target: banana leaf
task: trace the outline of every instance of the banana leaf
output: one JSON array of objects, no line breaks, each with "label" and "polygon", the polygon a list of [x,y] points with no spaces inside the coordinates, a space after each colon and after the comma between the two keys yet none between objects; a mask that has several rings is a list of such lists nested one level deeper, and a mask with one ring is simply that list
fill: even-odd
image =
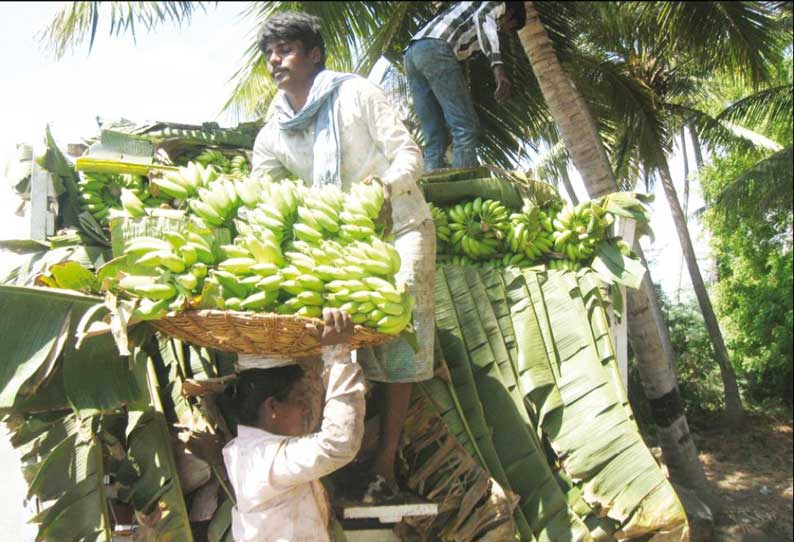
[{"label": "banana leaf", "polygon": [[40,409],[51,400],[47,397],[36,398],[38,389],[46,382],[59,392],[62,383],[63,392],[70,405],[83,416],[89,416],[103,410],[111,410],[141,399],[142,392],[127,361],[119,357],[110,334],[86,339],[80,349],[76,349],[75,330],[81,318],[100,299],[69,290],[7,286],[0,286],[0,306],[15,317],[4,319],[0,325],[0,347],[7,357],[0,370],[0,407],[5,408],[24,408],[25,401],[29,400]]},{"label": "banana leaf", "polygon": [[[541,421],[543,430],[567,474],[582,487],[585,500],[595,509],[622,524],[617,538],[628,538],[656,532],[686,529],[686,518],[675,493],[629,417],[603,365],[593,339],[585,306],[575,280],[566,278],[563,273],[548,270],[544,275],[524,270],[522,274],[527,284],[534,285],[528,289],[538,320],[547,320],[548,335],[552,343],[551,356],[545,360],[550,366],[562,405],[548,410],[530,392],[530,397],[538,410],[547,412]],[[510,294],[511,312],[521,298],[514,287]],[[594,431],[582,430],[586,427],[598,429]],[[511,286],[521,281],[513,279]]]},{"label": "banana leaf", "polygon": [[[481,467],[485,468],[485,458],[475,442],[474,434],[463,413],[463,409],[452,384],[447,377],[443,379],[438,376],[432,379],[418,383],[418,385],[427,397],[431,400],[439,414],[444,420],[450,432],[470,455],[478,461]],[[435,366],[445,375],[449,375],[449,369],[440,346],[440,342],[436,336],[434,347]]]},{"label": "banana leaf", "polygon": [[[0,309],[5,315],[14,315],[0,320],[0,348],[3,358],[0,368],[0,409],[12,408],[20,389],[42,369],[46,371],[51,368],[59,356],[66,342],[74,305],[95,301],[91,298],[77,294],[73,297],[67,291],[9,286],[0,286]],[[43,313],[49,316],[42,319]]]},{"label": "banana leaf", "polygon": [[123,132],[109,129],[102,129],[100,135],[100,140],[92,144],[84,155],[97,159],[123,161],[144,165],[149,165],[153,164],[154,147],[152,143],[144,138]]},{"label": "banana leaf", "polygon": [[626,410],[627,416],[636,424],[636,420],[629,402],[626,384],[622,378],[615,353],[611,335],[609,313],[611,302],[609,295],[605,290],[604,286],[592,270],[585,268],[576,273],[580,292],[585,303],[590,322],[590,326],[595,346],[602,364],[609,375],[609,380],[616,394],[620,399]]},{"label": "banana leaf", "polygon": [[[105,474],[102,445],[93,430],[94,418],[87,418],[81,422],[74,414],[61,414],[26,417],[22,426],[17,426],[11,440],[13,446],[20,451],[23,463],[23,474],[29,485],[29,497],[35,495],[48,505],[30,521],[40,524],[37,540],[57,542],[77,542],[87,540],[102,542],[111,542],[111,530],[107,505],[109,497],[103,484]],[[9,428],[16,428],[12,422]]]},{"label": "banana leaf", "polygon": [[560,195],[553,186],[526,178],[521,172],[509,171],[492,166],[482,166],[474,168],[447,169],[429,173],[419,179],[418,184],[427,201],[442,206],[447,206],[463,200],[479,197],[498,200],[509,208],[520,209],[526,199],[533,201],[536,205],[543,206],[552,201],[560,201]]},{"label": "banana leaf", "polygon": [[[508,478],[492,441],[493,435],[486,421],[479,392],[474,377],[453,301],[443,269],[436,271],[434,291],[437,338],[448,364],[451,380],[462,409],[461,415],[468,423],[471,428],[474,441],[481,452],[486,466],[492,477],[503,487],[512,491]],[[516,524],[522,540],[533,540],[532,531],[522,511],[518,508],[515,513]]]},{"label": "banana leaf", "polygon": [[[486,268],[478,270],[489,299],[510,356],[513,373],[517,375],[517,390],[524,399],[523,404],[529,415],[534,432],[533,436],[537,447],[547,453],[547,458],[554,477],[568,501],[568,505],[574,513],[582,519],[589,530],[594,541],[611,540],[618,527],[617,523],[607,518],[600,518],[582,497],[582,492],[559,466],[558,462],[553,459],[554,453],[548,453],[542,431],[538,422],[538,416],[534,406],[527,397],[524,388],[532,385],[532,367],[527,364],[528,359],[522,356],[521,371],[518,364],[518,349],[515,341],[516,333],[510,315],[510,311],[505,289],[505,283],[501,272]],[[529,344],[533,344],[541,360],[545,355],[545,346],[537,342],[542,340],[538,323],[531,308],[524,308],[520,318],[516,322],[525,322],[534,333],[526,335]],[[519,325],[519,330],[522,334],[526,332],[524,325]],[[529,380],[522,385],[522,375]]]},{"label": "banana leaf", "polygon": [[192,542],[193,538],[186,507],[171,446],[171,437],[164,414],[153,409],[147,409],[139,417],[128,437],[128,453],[130,460],[137,468],[141,476],[132,486],[131,500],[136,510],[146,518],[142,539],[154,541],[175,540],[182,542]]},{"label": "banana leaf", "polygon": [[226,499],[220,504],[208,526],[207,538],[208,542],[234,542],[231,530],[231,512],[234,504],[230,499]]},{"label": "banana leaf", "polygon": [[[104,263],[103,249],[99,247],[74,245],[52,248],[39,244],[28,247],[20,248],[15,258],[6,253],[2,253],[4,267],[0,276],[0,284],[19,286],[33,286],[36,277],[46,272],[51,267],[56,264],[69,261],[73,261],[89,268],[98,266]],[[6,244],[0,244],[0,248],[6,248]],[[20,253],[23,249],[25,253]]]},{"label": "banana leaf", "polygon": [[142,176],[148,176],[152,170],[163,172],[170,172],[177,171],[178,167],[155,164],[142,164],[135,161],[128,161],[98,158],[84,156],[76,159],[75,166],[76,170],[91,173],[118,174],[128,174]]},{"label": "banana leaf", "polygon": [[645,267],[640,259],[635,257],[624,256],[614,244],[602,241],[597,247],[595,256],[591,265],[592,268],[605,283],[610,284],[621,284],[633,289],[637,289],[641,286],[642,279],[646,271]]},{"label": "banana leaf", "polygon": [[492,431],[493,443],[513,490],[521,496],[520,508],[528,521],[535,537],[541,541],[591,540],[587,527],[569,510],[566,497],[560,489],[547,462],[543,451],[530,428],[529,419],[517,386],[513,385],[513,393],[508,392],[500,368],[501,366],[511,382],[516,382],[510,360],[495,316],[488,303],[484,285],[475,268],[447,267],[442,272],[457,314],[457,318],[486,419]]},{"label": "banana leaf", "polygon": [[65,191],[66,195],[63,201],[60,216],[62,223],[56,222],[56,229],[60,226],[77,226],[80,209],[79,191],[78,184],[79,179],[73,166],[58,146],[54,138],[49,123],[45,131],[45,139],[47,147],[44,155],[36,160],[39,165],[50,173],[56,194],[59,198]]}]

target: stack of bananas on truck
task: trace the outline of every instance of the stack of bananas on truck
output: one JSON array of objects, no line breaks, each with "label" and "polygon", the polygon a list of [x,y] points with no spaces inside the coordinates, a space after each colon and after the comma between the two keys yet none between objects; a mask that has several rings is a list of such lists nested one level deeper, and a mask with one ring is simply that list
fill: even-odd
[{"label": "stack of bananas on truck", "polygon": [[[118,210],[117,214],[125,214],[132,217],[140,217],[149,214],[148,210],[161,207],[177,209],[190,206],[194,214],[201,216],[209,223],[221,224],[227,218],[231,221],[237,207],[224,200],[228,194],[234,202],[237,196],[227,183],[243,182],[250,172],[250,166],[245,154],[236,154],[230,157],[216,149],[206,149],[184,166],[175,171],[164,173],[154,173],[148,178],[140,175],[87,172],[80,172],[78,186],[81,210],[89,212],[100,224],[106,224],[113,210]],[[216,180],[224,181],[224,192],[214,186]]]},{"label": "stack of bananas on truck", "polygon": [[[415,299],[394,279],[401,266],[399,254],[384,238],[383,226],[378,221],[384,198],[380,184],[357,184],[345,195],[333,185],[307,189],[299,182],[244,179],[232,180],[208,171],[213,170],[191,162],[179,175],[187,178],[183,186],[192,218],[185,232],[162,234],[162,238],[146,237],[130,240],[124,249],[130,271],[118,279],[118,289],[130,296],[144,298],[136,314],[139,319],[160,318],[167,311],[210,306],[222,310],[265,311],[309,317],[321,317],[323,306],[340,308],[351,315],[354,322],[387,334],[398,334],[410,324]],[[216,245],[211,229],[231,222],[236,235],[231,244]]]},{"label": "stack of bananas on truck", "polygon": [[447,208],[430,205],[436,229],[439,263],[443,265],[488,266],[502,268],[511,266],[526,267],[543,263],[554,269],[576,270],[590,264],[600,243],[607,241],[613,243],[624,255],[632,252],[621,240],[609,238],[609,230],[617,214],[647,222],[647,215],[643,203],[649,199],[645,196],[622,192],[574,205],[553,204],[542,208],[527,201],[520,211],[510,211],[498,201],[479,197],[459,202]]},{"label": "stack of bananas on truck", "polygon": [[80,172],[78,186],[81,210],[89,212],[99,223],[105,222],[112,209],[126,209],[129,215],[135,212],[135,216],[142,216],[145,207],[157,207],[164,203],[165,199],[153,196],[149,191],[143,177],[129,174],[111,174]]},{"label": "stack of bananas on truck", "polygon": [[216,169],[219,173],[238,178],[245,178],[250,172],[250,165],[247,158],[244,154],[235,154],[230,157],[225,153],[217,149],[208,148],[203,151],[192,160],[196,162],[205,168],[211,166]]}]

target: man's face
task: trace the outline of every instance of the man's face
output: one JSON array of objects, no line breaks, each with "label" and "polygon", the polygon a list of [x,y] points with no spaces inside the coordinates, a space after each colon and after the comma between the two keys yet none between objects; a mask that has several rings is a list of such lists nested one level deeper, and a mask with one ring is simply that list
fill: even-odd
[{"label": "man's face", "polygon": [[282,40],[268,43],[264,53],[269,71],[278,88],[285,91],[296,90],[304,87],[312,81],[317,72],[322,57],[322,53],[318,46],[307,52],[305,47],[301,41],[286,41]]}]

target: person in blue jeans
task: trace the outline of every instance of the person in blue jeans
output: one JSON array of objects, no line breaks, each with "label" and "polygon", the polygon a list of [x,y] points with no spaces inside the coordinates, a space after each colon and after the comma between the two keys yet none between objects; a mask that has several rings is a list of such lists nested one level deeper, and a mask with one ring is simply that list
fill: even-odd
[{"label": "person in blue jeans", "polygon": [[481,2],[465,1],[455,3],[438,15],[412,38],[405,52],[405,69],[414,104],[424,136],[424,168],[426,172],[444,167],[444,159],[448,142],[447,125],[452,135],[452,168],[474,167],[478,165],[476,153],[479,125],[473,102],[460,63],[480,50],[490,62],[496,83],[495,99],[500,102],[507,100],[511,93],[511,83],[505,72],[499,48],[498,31],[512,32],[524,26],[526,16],[523,2]]}]

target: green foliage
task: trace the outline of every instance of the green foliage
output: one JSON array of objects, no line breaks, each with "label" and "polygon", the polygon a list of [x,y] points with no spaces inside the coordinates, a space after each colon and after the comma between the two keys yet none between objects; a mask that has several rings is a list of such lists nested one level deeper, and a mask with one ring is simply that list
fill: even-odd
[{"label": "green foliage", "polygon": [[675,303],[668,299],[660,291],[660,299],[669,330],[671,342],[675,351],[676,367],[680,393],[687,413],[691,415],[700,415],[708,413],[721,412],[724,408],[724,395],[719,368],[715,361],[709,336],[702,315],[694,298],[685,302]]},{"label": "green foliage", "polygon": [[[791,406],[792,395],[793,339],[792,298],[794,294],[792,240],[792,207],[772,200],[761,201],[751,196],[740,199],[726,213],[719,207],[709,209],[703,216],[712,234],[712,244],[718,264],[717,308],[725,329],[727,342],[738,374],[746,380],[746,391],[754,399],[774,398],[783,399]],[[700,175],[707,203],[713,201],[731,182],[756,163],[759,156],[735,154],[714,160]],[[791,169],[787,173],[778,173],[778,190],[791,190]]]}]

